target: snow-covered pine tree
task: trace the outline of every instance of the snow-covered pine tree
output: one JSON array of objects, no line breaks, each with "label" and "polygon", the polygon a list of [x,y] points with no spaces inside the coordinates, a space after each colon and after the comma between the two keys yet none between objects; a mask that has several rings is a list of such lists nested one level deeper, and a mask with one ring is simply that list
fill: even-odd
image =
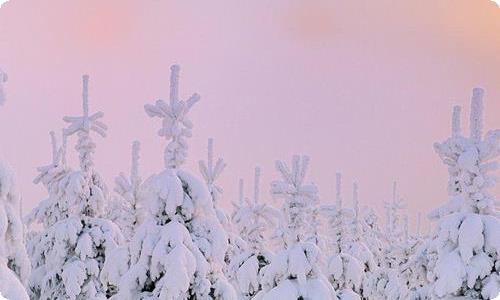
[{"label": "snow-covered pine tree", "polygon": [[400,212],[407,207],[406,206],[403,200],[399,195],[396,182],[394,181],[392,191],[392,200],[384,203],[387,214],[386,234],[387,241],[385,249],[385,264],[392,269],[397,269],[405,262],[404,251],[405,244],[404,241],[404,229],[403,218]]},{"label": "snow-covered pine tree", "polygon": [[6,98],[6,93],[5,93],[3,85],[7,82],[8,78],[7,74],[0,69],[0,105],[1,105],[5,102]]},{"label": "snow-covered pine tree", "polygon": [[404,234],[402,217],[400,211],[406,208],[406,206],[403,200],[399,195],[396,182],[394,181],[392,191],[392,200],[384,203],[385,208],[387,213],[386,234],[389,240],[394,241],[399,241],[403,239]]},{"label": "snow-covered pine tree", "polygon": [[426,277],[427,275],[428,258],[427,254],[428,244],[428,240],[423,239],[420,232],[421,214],[418,212],[417,219],[417,227],[414,235],[408,234],[408,219],[405,215],[405,243],[404,250],[405,261],[400,268],[400,277],[403,278],[408,292],[407,298],[411,300],[430,299],[429,289],[429,285]]},{"label": "snow-covered pine tree", "polygon": [[[224,260],[223,272],[229,275],[229,266],[234,257],[241,254],[247,247],[245,243],[237,233],[231,221],[230,216],[220,207],[220,203],[223,193],[223,189],[217,184],[217,180],[222,173],[226,166],[226,164],[222,158],[218,158],[214,164],[213,138],[208,138],[207,157],[207,162],[199,160],[199,170],[209,190],[216,215],[220,223],[221,223],[227,234],[228,241],[228,245]],[[240,183],[241,194],[243,198],[243,182]]]},{"label": "snow-covered pine tree", "polygon": [[308,157],[293,156],[292,166],[290,170],[283,161],[276,161],[276,168],[282,179],[272,182],[271,189],[273,196],[282,198],[284,202],[283,209],[287,220],[286,237],[286,248],[279,252],[272,260],[270,264],[264,267],[262,280],[263,290],[256,295],[255,300],[284,299],[337,299],[334,290],[320,270],[322,258],[320,250],[316,245],[305,241],[310,224],[307,223],[311,209],[318,200],[318,190],[314,184],[305,184],[305,177],[309,161]]},{"label": "snow-covered pine tree", "polygon": [[[199,99],[199,94],[193,94],[187,101],[179,100],[178,89],[179,66],[175,65],[171,67],[170,87],[170,103],[158,99],[155,104],[145,106],[146,113],[151,117],[159,117],[162,121],[162,127],[157,134],[169,141],[164,154],[165,171],[152,176],[144,182],[145,199],[149,206],[151,217],[140,225],[128,246],[129,267],[118,283],[119,291],[116,299],[236,299],[236,294],[221,271],[224,263],[224,258],[228,245],[227,236],[216,215],[208,187],[203,181],[180,168],[187,155],[187,138],[191,136],[192,124],[187,117],[189,110]],[[113,269],[107,271],[107,278],[113,277]]]},{"label": "snow-covered pine tree", "polygon": [[213,203],[215,211],[219,220],[223,226],[227,229],[229,220],[227,215],[220,206],[220,202],[223,191],[222,189],[216,182],[218,178],[226,167],[226,164],[222,158],[218,158],[214,165],[213,143],[213,139],[209,137],[208,141],[207,154],[207,162],[199,160],[199,169],[208,187]]},{"label": "snow-covered pine tree", "polygon": [[[337,237],[335,243],[334,250],[329,258],[326,273],[332,285],[338,292],[340,299],[360,299],[362,293],[363,283],[366,273],[371,271],[377,267],[373,254],[365,243],[362,233],[364,229],[363,221],[364,220],[360,214],[358,196],[358,187],[357,183],[353,183],[353,192],[352,196],[353,204],[353,208],[345,208],[341,206],[326,212],[334,214],[327,216],[332,220],[328,223],[339,226],[336,228],[330,228]],[[341,198],[341,178],[339,173],[337,176],[337,199]],[[336,200],[337,205],[342,201]]]},{"label": "snow-covered pine tree", "polygon": [[17,193],[13,172],[6,164],[0,162],[0,293],[8,299],[17,300],[25,300],[29,299],[26,291],[23,286],[28,278],[30,271],[30,265],[29,260],[24,243],[24,227],[20,213],[20,198]]},{"label": "snow-covered pine tree", "polygon": [[383,231],[380,227],[379,222],[379,218],[374,209],[370,207],[366,206],[362,208],[362,229],[361,227],[363,237],[366,244],[369,248],[373,255],[377,266],[382,266],[384,257],[383,252],[384,238]]},{"label": "snow-covered pine tree", "polygon": [[140,144],[138,141],[134,141],[132,145],[131,166],[129,177],[123,173],[120,173],[115,179],[115,185],[114,190],[118,195],[112,202],[108,210],[108,218],[118,225],[127,241],[131,239],[137,228],[146,218],[145,205],[143,200],[142,181],[139,172]]},{"label": "snow-covered pine tree", "polygon": [[407,247],[405,240],[404,219],[401,215],[401,210],[406,207],[397,190],[397,183],[394,181],[392,191],[392,200],[385,202],[386,218],[386,223],[385,232],[382,238],[383,241],[382,258],[379,262],[379,267],[368,274],[363,289],[363,295],[367,298],[377,298],[395,299],[408,299],[408,289],[405,280],[401,277],[402,267],[407,261],[406,251]]},{"label": "snow-covered pine tree", "polygon": [[239,203],[235,205],[235,211],[232,216],[232,220],[240,236],[246,243],[247,247],[240,254],[235,256],[231,262],[228,269],[230,277],[237,289],[240,298],[245,299],[250,299],[256,295],[262,288],[261,282],[262,278],[261,272],[270,262],[274,254],[267,248],[265,238],[267,229],[275,227],[280,216],[278,211],[266,204],[260,201],[260,168],[255,168],[254,191],[253,199],[241,197]]},{"label": "snow-covered pine tree", "polygon": [[455,107],[453,111],[452,128],[452,136],[441,143],[435,143],[435,149],[444,163],[448,166],[449,178],[448,190],[449,200],[445,205],[435,210],[430,216],[438,221],[438,228],[432,239],[429,250],[427,254],[430,260],[428,277],[431,281],[434,297],[443,298],[458,296],[476,299],[491,299],[498,296],[500,292],[500,233],[500,217],[495,205],[495,200],[488,190],[493,186],[495,182],[492,172],[498,168],[497,158],[500,154],[500,130],[490,130],[483,136],[482,109],[483,89],[475,88],[472,96],[470,118],[470,133],[468,137],[462,135],[460,128],[460,108]]},{"label": "snow-covered pine tree", "polygon": [[[66,165],[66,135],[62,134],[63,142],[61,146],[57,145],[56,134],[52,131],[50,132],[52,151],[52,160],[50,164],[37,168],[39,175],[33,181],[34,184],[42,183],[47,190],[48,194],[48,198],[39,203],[26,218],[26,222],[28,226],[35,222],[44,227],[49,227],[61,220],[69,216],[69,209],[67,201],[61,201],[65,196],[66,187],[69,183],[71,176],[67,176],[72,173],[71,169]],[[33,235],[28,248],[31,257],[32,255],[33,246],[40,242],[36,237],[39,233],[32,231],[29,233]]]},{"label": "snow-covered pine tree", "polygon": [[33,249],[32,264],[34,271],[30,279],[30,290],[32,298],[39,299],[104,299],[114,292],[103,284],[99,277],[104,263],[109,254],[123,239],[119,228],[109,220],[102,218],[104,205],[107,198],[107,189],[100,177],[93,167],[92,155],[95,150],[95,145],[90,135],[92,130],[104,137],[106,126],[99,120],[104,115],[100,112],[89,115],[88,102],[88,75],[83,75],[83,116],[77,117],[66,117],[63,119],[71,125],[64,131],[65,135],[79,134],[76,149],[79,153],[80,163],[80,171],[63,171],[64,177],[52,176],[59,173],[58,168],[65,168],[63,153],[60,161],[57,154],[53,160],[53,164],[39,170],[42,175],[36,180],[48,185],[49,197],[38,209],[38,216],[42,216],[47,207],[59,207],[61,211],[51,216],[51,220],[40,220],[44,226]]}]

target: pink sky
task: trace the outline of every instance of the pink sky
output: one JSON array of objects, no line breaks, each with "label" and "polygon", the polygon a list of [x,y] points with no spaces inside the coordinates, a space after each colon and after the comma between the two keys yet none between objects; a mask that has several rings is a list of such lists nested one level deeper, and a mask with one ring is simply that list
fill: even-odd
[{"label": "pink sky", "polygon": [[226,203],[235,198],[239,176],[247,179],[247,192],[256,163],[263,168],[264,191],[275,176],[274,159],[289,159],[293,153],[309,154],[312,160],[309,178],[319,185],[323,202],[332,202],[336,170],[344,174],[346,202],[350,200],[350,184],[355,178],[360,184],[360,200],[379,208],[390,197],[392,181],[397,178],[413,219],[417,210],[425,212],[446,200],[447,171],[433,151],[432,144],[448,136],[452,104],[463,104],[468,114],[468,102],[473,86],[486,88],[486,128],[500,128],[500,8],[490,0],[322,1],[255,1],[71,0],[11,0],[0,9],[0,67],[9,73],[8,102],[0,110],[1,155],[16,171],[26,210],[30,209],[46,195],[43,187],[32,184],[36,168],[50,161],[49,131],[63,127],[62,116],[80,114],[81,74],[90,73],[91,111],[102,110],[109,128],[107,139],[97,138],[96,164],[111,188],[114,175],[129,169],[130,145],[135,138],[142,142],[142,177],[161,170],[164,141],[155,135],[160,121],[147,118],[142,107],[160,97],[168,98],[169,64],[181,63],[181,95],[201,94],[202,100],[190,114],[195,124],[187,168],[197,172],[197,160],[204,158],[207,138],[214,137],[216,152],[224,157],[229,166],[221,179]]}]

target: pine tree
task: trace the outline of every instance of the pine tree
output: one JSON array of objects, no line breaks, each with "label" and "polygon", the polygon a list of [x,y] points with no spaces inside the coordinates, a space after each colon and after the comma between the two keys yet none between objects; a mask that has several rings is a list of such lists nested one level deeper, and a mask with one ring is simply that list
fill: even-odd
[{"label": "pine tree", "polygon": [[245,198],[241,197],[232,216],[232,220],[237,229],[238,234],[245,242],[246,247],[237,255],[231,261],[228,269],[230,278],[234,281],[241,298],[246,299],[250,299],[262,290],[262,271],[271,261],[273,254],[266,246],[266,229],[272,228],[276,226],[279,214],[275,209],[260,201],[260,168],[255,168],[254,192],[253,199]]},{"label": "pine tree", "polygon": [[[65,166],[63,148],[61,154],[53,154],[53,164],[39,169],[42,174],[34,181],[40,181],[48,187],[49,197],[35,211],[35,216],[48,216],[49,220],[40,219],[44,227],[40,233],[36,244],[32,250],[32,264],[34,271],[30,279],[30,290],[32,298],[41,299],[104,299],[114,292],[100,281],[100,274],[105,261],[109,254],[123,239],[119,228],[107,219],[102,218],[107,197],[107,189],[99,175],[94,169],[92,156],[95,150],[95,145],[90,135],[91,131],[96,132],[104,138],[106,127],[99,119],[104,115],[100,112],[89,115],[88,102],[88,75],[83,75],[83,116],[77,117],[64,117],[64,121],[70,123],[69,127],[64,130],[65,135],[79,134],[76,149],[79,153],[80,171],[68,171]],[[47,214],[47,207],[59,209],[55,214]]]},{"label": "pine tree", "polygon": [[320,250],[315,244],[306,242],[307,234],[310,227],[308,222],[311,209],[318,200],[316,185],[304,183],[309,160],[307,156],[293,156],[291,171],[283,161],[276,161],[276,168],[282,178],[271,183],[271,193],[284,201],[283,208],[287,223],[285,230],[286,243],[285,248],[278,253],[263,271],[263,290],[254,299],[336,299],[335,292],[320,270],[322,258]]},{"label": "pine tree", "polygon": [[496,160],[500,154],[500,129],[488,131],[483,137],[482,110],[483,89],[475,88],[473,92],[471,104],[470,123],[470,133],[468,137],[462,135],[460,128],[460,107],[455,107],[453,111],[452,128],[452,136],[443,142],[435,144],[435,149],[444,163],[448,166],[449,178],[448,191],[450,200],[446,204],[431,213],[431,217],[438,220],[437,233],[433,236],[427,256],[430,260],[428,277],[431,281],[432,289],[435,297],[444,298],[455,296],[463,296],[478,299],[492,299],[500,293],[500,243],[498,238],[500,230],[500,220],[498,212],[495,207],[495,200],[488,190],[493,186],[495,181],[491,173],[498,168]]},{"label": "pine tree", "polygon": [[213,203],[217,216],[222,225],[227,228],[229,220],[227,215],[220,207],[220,202],[223,191],[222,189],[216,182],[219,177],[225,168],[226,164],[222,158],[218,158],[214,165],[213,148],[213,140],[211,137],[208,141],[207,162],[199,161],[199,168],[200,172],[208,187]]},{"label": "pine tree", "polygon": [[[72,171],[66,164],[66,135],[62,134],[63,138],[63,142],[60,147],[57,143],[57,139],[55,134],[52,130],[50,133],[52,149],[52,162],[48,165],[37,168],[39,175],[33,181],[34,184],[42,183],[47,190],[48,194],[48,198],[39,203],[26,218],[28,225],[36,223],[45,227],[49,227],[61,220],[69,217],[69,209],[68,202],[62,200],[66,196],[67,186],[72,183],[70,182]],[[32,242],[29,248],[39,243],[39,241],[36,237]],[[35,232],[30,232],[34,235],[39,237],[39,234]],[[34,255],[30,250],[30,256]]]},{"label": "pine tree", "polygon": [[142,180],[139,173],[140,144],[138,141],[134,141],[132,145],[132,154],[130,175],[128,176],[121,172],[115,179],[115,186],[114,191],[117,193],[118,197],[113,200],[108,211],[108,218],[118,225],[127,241],[131,239],[137,228],[146,218],[144,198],[144,192],[142,189]]},{"label": "pine tree", "polygon": [[[224,258],[228,246],[226,234],[216,215],[208,187],[203,181],[180,168],[187,156],[187,138],[191,136],[192,124],[187,117],[189,110],[199,99],[198,94],[194,94],[186,101],[180,100],[178,94],[178,85],[179,67],[175,65],[171,67],[170,88],[170,103],[159,100],[153,105],[145,105],[145,111],[151,117],[159,117],[162,121],[162,127],[157,134],[169,141],[164,154],[165,171],[152,176],[144,182],[145,200],[149,206],[149,219],[140,225],[128,246],[128,269],[118,282],[119,292],[116,299],[236,299],[234,290],[222,273]],[[108,278],[115,277],[112,269],[106,272]]]},{"label": "pine tree", "polygon": [[329,258],[326,273],[331,284],[339,293],[340,299],[360,299],[362,290],[365,273],[370,271],[377,267],[373,255],[364,241],[362,237],[363,225],[363,219],[360,213],[358,197],[358,186],[356,182],[353,183],[352,208],[345,208],[342,206],[341,183],[341,175],[337,172],[336,189],[336,205],[325,211],[329,220],[329,230],[335,238],[332,252]]}]

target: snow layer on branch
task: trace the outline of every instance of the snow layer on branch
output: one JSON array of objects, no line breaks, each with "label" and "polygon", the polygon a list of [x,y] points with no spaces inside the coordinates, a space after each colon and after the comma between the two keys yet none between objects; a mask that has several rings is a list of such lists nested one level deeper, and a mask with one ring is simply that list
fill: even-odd
[{"label": "snow layer on branch", "polygon": [[24,287],[15,273],[7,267],[5,262],[0,257],[0,299],[19,300],[28,300],[29,298]]}]

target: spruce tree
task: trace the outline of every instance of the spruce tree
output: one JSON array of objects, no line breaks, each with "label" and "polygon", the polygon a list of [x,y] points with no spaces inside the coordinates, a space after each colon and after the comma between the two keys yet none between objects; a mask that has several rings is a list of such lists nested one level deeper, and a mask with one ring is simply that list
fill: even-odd
[{"label": "spruce tree", "polygon": [[[163,124],[157,134],[169,141],[164,153],[164,169],[161,173],[150,176],[143,184],[149,217],[138,227],[127,248],[127,270],[119,280],[116,299],[236,299],[235,291],[222,273],[224,258],[228,247],[227,236],[221,224],[217,218],[209,188],[203,181],[181,168],[187,156],[187,140],[191,135],[192,124],[187,115],[191,108],[200,98],[198,94],[194,94],[186,101],[180,100],[178,92],[179,67],[175,65],[171,67],[170,88],[170,99],[168,103],[162,100],[144,106],[148,116],[160,118]],[[117,278],[111,265],[107,277]]]},{"label": "spruce tree", "polygon": [[79,154],[80,170],[71,171],[65,167],[64,146],[60,154],[53,154],[53,161],[51,165],[39,169],[41,174],[35,181],[45,183],[50,196],[36,208],[34,214],[43,227],[37,238],[32,250],[32,265],[34,270],[30,280],[30,289],[31,297],[37,299],[105,299],[114,292],[99,279],[105,261],[111,251],[124,241],[120,231],[115,224],[104,218],[104,207],[108,199],[107,189],[103,181],[94,168],[93,155],[95,151],[95,144],[91,137],[91,132],[95,132],[104,137],[107,127],[100,120],[103,116],[102,112],[90,114],[88,103],[88,75],[83,75],[83,116],[63,118],[70,125],[63,131],[66,136],[78,134],[76,149]]}]

